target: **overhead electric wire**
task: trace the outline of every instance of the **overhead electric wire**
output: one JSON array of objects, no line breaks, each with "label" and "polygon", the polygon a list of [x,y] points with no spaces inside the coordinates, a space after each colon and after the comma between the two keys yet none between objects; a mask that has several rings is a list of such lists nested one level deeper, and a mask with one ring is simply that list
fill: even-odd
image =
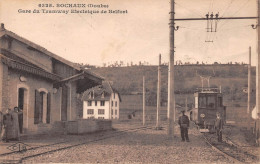
[{"label": "overhead electric wire", "polygon": [[[231,13],[231,17],[240,12],[242,8],[244,8],[250,0],[247,0],[246,2],[242,4],[238,10],[232,14]],[[225,20],[225,22],[222,22],[224,23],[220,25],[219,29],[220,29],[229,21]]]},{"label": "overhead electric wire", "polygon": [[247,5],[250,0],[247,0],[236,12],[231,16],[233,16],[239,12],[240,12],[242,8],[243,8]]},{"label": "overhead electric wire", "polygon": [[198,12],[198,11],[190,9],[181,5],[180,4],[175,2],[175,4],[191,12],[192,13],[193,13],[202,18],[204,18],[204,16],[203,16],[199,13]]},{"label": "overhead electric wire", "polygon": [[228,6],[223,13],[221,17],[224,17],[224,14],[227,12],[225,11],[229,11],[227,10],[231,7],[232,3],[236,0],[231,0]]},{"label": "overhead electric wire", "polygon": [[92,27],[92,23],[91,25],[88,20],[87,22],[86,19],[82,17],[79,13],[77,13],[80,17],[80,18],[84,20],[92,30],[94,30],[93,25]]},{"label": "overhead electric wire", "polygon": [[211,0],[210,4],[209,5],[209,10],[207,11],[212,11],[213,7],[214,0]]}]

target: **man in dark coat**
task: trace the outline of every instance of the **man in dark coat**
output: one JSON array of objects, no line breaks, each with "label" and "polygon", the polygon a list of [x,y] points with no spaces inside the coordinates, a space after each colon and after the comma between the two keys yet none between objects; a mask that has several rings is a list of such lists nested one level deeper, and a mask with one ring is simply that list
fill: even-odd
[{"label": "man in dark coat", "polygon": [[7,108],[6,113],[7,114],[3,115],[3,130],[1,135],[1,139],[6,142],[8,142],[10,138],[11,130],[13,119],[12,114],[11,116],[10,111],[12,110],[8,109]]},{"label": "man in dark coat", "polygon": [[18,109],[18,115],[19,127],[20,133],[23,133],[23,110],[19,108]]},{"label": "man in dark coat", "polygon": [[182,111],[182,116],[179,117],[178,124],[180,125],[181,135],[182,141],[184,142],[186,138],[187,143],[188,142],[189,142],[188,132],[189,124],[189,120],[188,116],[185,115],[185,111]]},{"label": "man in dark coat", "polygon": [[215,127],[218,138],[218,142],[222,142],[222,133],[223,125],[223,121],[220,115],[221,114],[217,112],[216,115],[217,117],[215,121]]}]

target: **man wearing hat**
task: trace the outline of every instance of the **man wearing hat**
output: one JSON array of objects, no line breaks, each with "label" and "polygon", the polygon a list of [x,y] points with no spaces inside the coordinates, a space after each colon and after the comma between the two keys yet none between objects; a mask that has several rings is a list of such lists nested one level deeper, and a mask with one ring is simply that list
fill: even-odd
[{"label": "man wearing hat", "polygon": [[215,127],[217,134],[218,138],[218,142],[222,142],[222,133],[223,125],[223,121],[221,117],[219,112],[217,112],[216,115],[217,116],[215,122]]},{"label": "man wearing hat", "polygon": [[183,110],[184,111],[180,111],[182,112],[182,116],[179,117],[179,119],[178,123],[180,126],[181,134],[182,142],[184,142],[186,138],[187,143],[188,142],[189,142],[188,132],[189,124],[189,120],[188,116],[185,115],[185,111]]}]

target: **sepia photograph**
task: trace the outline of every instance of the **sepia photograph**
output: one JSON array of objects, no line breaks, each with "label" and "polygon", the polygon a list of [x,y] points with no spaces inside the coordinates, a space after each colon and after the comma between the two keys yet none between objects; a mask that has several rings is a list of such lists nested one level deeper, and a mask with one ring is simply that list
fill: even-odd
[{"label": "sepia photograph", "polygon": [[0,0],[0,164],[23,163],[156,163],[160,164],[185,163],[260,163],[260,9],[260,0],[11,0]]}]

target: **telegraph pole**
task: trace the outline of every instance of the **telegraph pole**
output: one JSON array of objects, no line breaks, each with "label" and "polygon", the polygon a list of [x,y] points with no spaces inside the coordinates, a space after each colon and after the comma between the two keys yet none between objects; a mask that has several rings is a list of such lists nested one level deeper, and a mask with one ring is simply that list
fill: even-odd
[{"label": "telegraph pole", "polygon": [[174,11],[175,4],[175,0],[171,0],[171,4],[170,19],[169,27],[170,29],[170,39],[169,37],[170,43],[170,52],[169,57],[168,76],[168,123],[168,135],[169,139],[173,139],[174,133],[174,120],[173,120],[175,117],[175,108],[174,103],[175,99],[174,92],[174,47],[174,31],[179,29],[177,28],[179,27],[175,28],[175,9]]},{"label": "telegraph pole", "polygon": [[158,80],[157,95],[157,116],[156,125],[156,129],[159,129],[160,123],[159,124],[160,120],[160,115],[161,99],[161,53],[159,56],[158,74]]},{"label": "telegraph pole", "polygon": [[186,95],[185,106],[185,112],[189,111],[188,110],[188,109],[187,102],[188,104],[187,100],[187,96]]},{"label": "telegraph pole", "polygon": [[258,6],[257,4],[258,8],[257,11],[258,15],[257,26],[256,24],[257,30],[257,57],[256,74],[256,108],[258,117],[256,126],[257,130],[257,131],[256,135],[257,133],[256,139],[258,146],[259,144],[259,136],[260,122],[260,118],[259,120],[260,114],[260,87],[259,89],[260,81],[260,12],[259,14],[260,10],[260,0],[258,0]]},{"label": "telegraph pole", "polygon": [[145,88],[145,76],[143,76],[143,127],[145,124],[145,105],[146,107],[145,96],[146,93]]},{"label": "telegraph pole", "polygon": [[249,57],[248,72],[248,97],[247,110],[247,114],[251,115],[250,114],[250,109],[251,95],[251,47],[249,47]]}]

